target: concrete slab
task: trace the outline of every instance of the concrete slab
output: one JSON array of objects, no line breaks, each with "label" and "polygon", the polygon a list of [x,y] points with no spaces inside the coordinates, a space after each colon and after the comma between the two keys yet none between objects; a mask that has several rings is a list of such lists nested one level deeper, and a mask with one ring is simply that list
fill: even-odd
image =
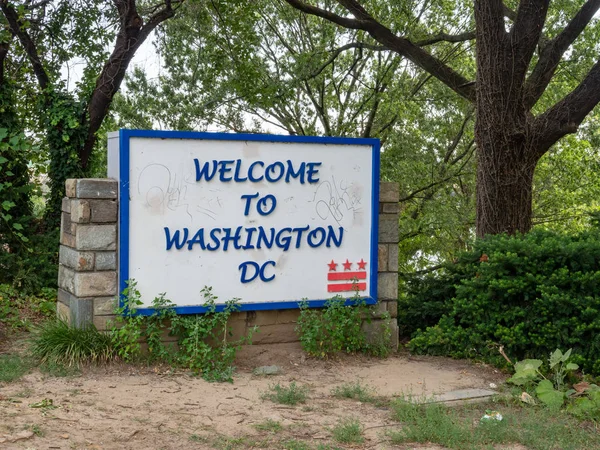
[{"label": "concrete slab", "polygon": [[485,389],[462,389],[440,394],[438,394],[426,399],[416,399],[416,403],[434,403],[455,404],[471,402],[484,401],[489,399],[498,393],[496,391]]}]

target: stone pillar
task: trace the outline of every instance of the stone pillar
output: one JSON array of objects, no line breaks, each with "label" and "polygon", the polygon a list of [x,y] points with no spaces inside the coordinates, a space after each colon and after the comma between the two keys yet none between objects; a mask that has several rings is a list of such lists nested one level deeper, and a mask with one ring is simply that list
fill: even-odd
[{"label": "stone pillar", "polygon": [[66,195],[62,203],[61,229],[60,240],[57,313],[76,327],[84,327],[94,322],[95,316],[109,315],[113,313],[117,291],[117,198],[118,184],[116,180],[108,179],[68,179],[66,183]]},{"label": "stone pillar", "polygon": [[398,345],[398,327],[397,323],[398,303],[398,276],[399,212],[399,184],[390,182],[380,182],[379,215],[378,264],[378,302],[373,308],[374,320],[364,325],[370,339],[376,340],[381,331],[381,326],[385,324],[382,319],[386,311],[389,315],[389,326],[391,330],[392,345],[395,350]]}]

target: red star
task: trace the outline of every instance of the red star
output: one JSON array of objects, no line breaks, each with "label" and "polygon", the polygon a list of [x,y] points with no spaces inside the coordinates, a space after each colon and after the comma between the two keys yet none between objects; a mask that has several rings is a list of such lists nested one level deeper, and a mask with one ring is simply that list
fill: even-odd
[{"label": "red star", "polygon": [[344,270],[351,270],[352,263],[347,259],[345,263],[342,263],[344,267]]},{"label": "red star", "polygon": [[331,263],[328,263],[329,269],[329,271],[336,271],[337,264],[332,260]]},{"label": "red star", "polygon": [[361,261],[357,263],[359,267],[360,270],[365,270],[367,263],[368,262],[364,262],[364,261],[361,257]]}]

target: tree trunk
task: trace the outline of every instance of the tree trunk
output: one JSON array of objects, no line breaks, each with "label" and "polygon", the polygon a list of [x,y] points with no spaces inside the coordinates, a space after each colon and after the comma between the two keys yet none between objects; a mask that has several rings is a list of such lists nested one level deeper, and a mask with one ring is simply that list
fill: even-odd
[{"label": "tree trunk", "polygon": [[535,164],[527,156],[530,152],[525,142],[517,145],[501,140],[493,141],[485,136],[479,136],[478,143],[477,185],[477,215],[476,222],[477,236],[481,238],[489,234],[496,234],[506,232],[510,234],[527,232],[531,229],[532,209],[532,189]]}]

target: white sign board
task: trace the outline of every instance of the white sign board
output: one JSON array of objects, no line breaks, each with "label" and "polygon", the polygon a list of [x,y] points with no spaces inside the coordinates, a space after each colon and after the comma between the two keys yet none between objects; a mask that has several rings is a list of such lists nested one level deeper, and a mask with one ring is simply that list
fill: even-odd
[{"label": "white sign board", "polygon": [[144,302],[141,312],[149,314],[152,299],[162,293],[176,305],[179,313],[204,312],[201,289],[210,285],[220,304],[237,297],[242,310],[295,308],[304,299],[312,306],[322,306],[326,300],[336,296],[350,298],[358,295],[371,304],[376,300],[378,195],[379,185],[379,141],[374,139],[364,139],[128,130],[121,130],[109,135],[109,176],[120,181],[119,273],[121,291],[129,280],[135,280]]}]

